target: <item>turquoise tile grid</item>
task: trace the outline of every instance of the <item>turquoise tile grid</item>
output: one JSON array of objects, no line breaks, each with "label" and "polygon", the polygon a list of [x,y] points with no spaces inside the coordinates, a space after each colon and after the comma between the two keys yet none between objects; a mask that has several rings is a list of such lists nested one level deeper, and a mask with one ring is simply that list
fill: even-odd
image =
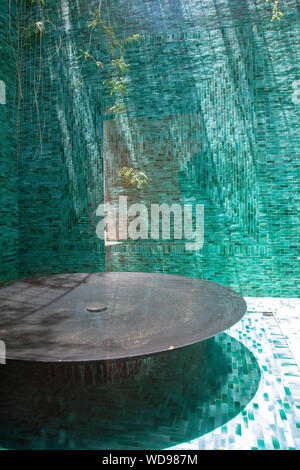
[{"label": "turquoise tile grid", "polygon": [[[244,318],[226,332],[238,340],[252,352],[257,360],[261,371],[261,379],[257,392],[251,401],[240,414],[224,425],[206,435],[172,448],[173,449],[203,449],[216,450],[220,449],[235,450],[278,450],[300,449],[300,363],[297,351],[296,336],[299,344],[300,327],[292,321],[300,309],[300,299],[258,298],[246,298],[248,310]],[[271,312],[275,316],[269,316]]]},{"label": "turquoise tile grid", "polygon": [[[2,187],[8,187],[0,207],[5,254],[0,261],[1,279],[72,271],[133,270],[157,271],[203,277],[237,289],[243,295],[295,296],[299,283],[299,191],[297,183],[299,179],[299,102],[293,98],[297,91],[294,87],[299,79],[299,9],[297,0],[285,0],[282,22],[271,22],[271,5],[262,0],[207,2],[177,0],[154,2],[119,0],[107,0],[108,9],[115,28],[126,35],[137,33],[143,36],[140,44],[128,45],[126,51],[130,65],[126,98],[127,116],[115,121],[106,112],[112,103],[99,71],[92,63],[82,64],[77,58],[88,43],[89,33],[86,22],[97,8],[98,0],[76,2],[47,0],[47,8],[54,27],[44,38],[42,48],[21,47],[23,100],[20,104],[19,153],[12,158],[7,143],[15,144],[13,108],[0,107],[0,117],[10,112],[10,128],[1,150],[5,152]],[[103,164],[108,162],[117,175],[120,163],[148,172],[150,184],[147,201],[162,199],[186,201],[185,190],[189,184],[191,194],[205,200],[209,225],[205,229],[205,244],[198,258],[175,251],[172,255],[151,253],[136,253],[121,247],[113,253],[105,252],[104,245],[96,236],[96,208],[103,200]],[[7,1],[0,0],[5,6],[1,11],[1,46],[0,74],[9,75],[8,94],[11,103],[15,105],[13,83],[16,73],[9,42]],[[45,129],[42,153],[36,152],[40,145],[38,119],[32,105],[35,100],[34,76],[38,76],[41,67],[42,78],[38,99],[41,120]],[[29,12],[25,2],[17,1],[17,13],[20,31],[27,24]],[[100,57],[105,55],[103,34],[96,30],[91,52]],[[110,127],[109,141],[104,142],[106,126]],[[139,202],[140,194],[135,194],[135,202]],[[116,133],[115,124],[122,130]]]},{"label": "turquoise tile grid", "polygon": [[18,243],[19,239],[18,216],[18,171],[16,121],[16,64],[14,58],[14,48],[16,45],[16,35],[14,30],[10,31],[8,21],[10,11],[12,22],[15,22],[15,10],[13,2],[1,1],[0,6],[0,80],[5,88],[5,99],[0,101],[0,185],[1,189],[0,194],[0,281],[4,279],[15,279],[18,275]]}]

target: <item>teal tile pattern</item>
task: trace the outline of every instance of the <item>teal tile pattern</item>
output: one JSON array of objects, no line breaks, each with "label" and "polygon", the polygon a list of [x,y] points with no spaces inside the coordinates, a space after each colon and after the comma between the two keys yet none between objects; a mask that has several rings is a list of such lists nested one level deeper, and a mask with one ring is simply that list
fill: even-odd
[{"label": "teal tile pattern", "polygon": [[[250,350],[258,361],[261,373],[261,379],[258,390],[253,398],[240,414],[224,425],[200,438],[174,447],[174,449],[188,449],[273,450],[300,449],[300,431],[299,427],[300,415],[300,365],[299,356],[296,357],[290,345],[297,333],[299,339],[300,329],[294,326],[291,335],[288,328],[284,330],[281,326],[283,322],[293,324],[289,316],[297,311],[299,316],[299,299],[253,298],[246,298],[249,310],[243,319],[227,332]],[[266,312],[272,312],[274,316],[264,316]]]},{"label": "teal tile pattern", "polygon": [[14,27],[9,28],[9,6],[13,25],[15,24],[15,3],[4,0],[0,0],[0,80],[5,83],[6,95],[6,104],[0,104],[0,185],[1,189],[0,194],[0,279],[13,279],[17,277],[18,273],[18,184],[17,161],[16,118],[16,65],[14,55],[14,48],[16,44],[16,37]]},{"label": "teal tile pattern", "polygon": [[[23,98],[21,105],[22,121],[20,131],[19,186],[19,206],[23,209],[19,221],[20,243],[20,276],[68,272],[88,272],[104,270],[104,249],[103,242],[97,238],[95,230],[97,222],[95,213],[96,207],[103,201],[102,140],[102,115],[103,111],[101,90],[92,77],[87,82],[82,73],[82,65],[76,58],[84,40],[78,33],[75,18],[73,23],[69,16],[68,2],[63,2],[57,10],[57,2],[50,1],[48,6],[55,27],[49,26],[41,45],[32,43],[32,47],[24,45],[21,36]],[[28,24],[28,7],[25,2],[19,2],[20,29]],[[36,100],[33,73],[42,84],[38,89]],[[43,133],[42,146],[40,142],[40,128]]]},{"label": "teal tile pattern", "polygon": [[[299,178],[299,104],[293,100],[295,81],[299,80],[299,13],[297,0],[285,1],[282,22],[270,22],[271,11],[265,0],[242,2],[234,0],[220,2],[172,1],[153,2],[118,0],[106,1],[113,24],[125,35],[138,33],[144,36],[139,45],[128,46],[127,53],[130,65],[126,97],[127,117],[118,121],[119,128],[114,136],[115,124],[105,111],[112,104],[98,71],[91,63],[82,64],[76,59],[88,42],[87,20],[96,9],[97,0],[73,2],[48,0],[50,19],[55,26],[45,36],[42,49],[23,47],[22,80],[24,99],[22,103],[18,173],[20,218],[18,231],[13,222],[3,238],[11,253],[3,263],[3,277],[15,271],[16,234],[19,230],[19,276],[73,271],[124,270],[159,271],[206,278],[233,287],[244,295],[294,296],[299,282],[299,189],[297,185]],[[147,194],[130,194],[134,201],[196,202],[205,203],[205,245],[199,254],[187,254],[181,246],[160,243],[128,244],[107,249],[105,260],[103,243],[96,237],[95,229],[98,221],[94,211],[104,198],[103,163],[105,159],[113,187],[106,186],[106,193],[124,193],[116,176],[120,166],[125,164],[149,173],[150,188]],[[41,124],[44,131],[43,150],[40,154],[37,114],[31,105],[35,100],[32,76],[42,70],[38,100]],[[96,31],[91,51],[97,56],[103,57],[105,39]],[[11,215],[16,213],[14,190],[10,187],[4,194],[13,204]],[[20,23],[26,23],[25,2],[18,2]],[[43,59],[40,64],[39,51]]]},{"label": "teal tile pattern", "polygon": [[[103,151],[106,169],[107,197],[116,202],[119,195],[127,193],[132,202],[186,202],[203,203],[205,207],[205,243],[200,253],[188,254],[179,243],[127,243],[107,248],[106,270],[158,271],[206,278],[234,288],[244,295],[297,296],[299,280],[299,162],[299,104],[293,101],[294,83],[299,77],[298,43],[299,33],[299,13],[295,2],[285,3],[284,20],[279,24],[270,21],[270,11],[265,2],[208,2],[204,6],[192,1],[180,9],[180,1],[166,14],[164,1],[158,9],[162,16],[159,24],[146,24],[143,8],[136,19],[128,18],[126,22],[130,31],[136,26],[147,33],[140,46],[129,50],[131,67],[127,100],[128,115],[118,126],[107,120],[104,125],[105,141]],[[127,165],[146,172],[151,186],[149,190],[134,194],[123,189],[117,178],[117,171],[125,161]],[[136,8],[140,8],[142,2],[136,2]]]}]

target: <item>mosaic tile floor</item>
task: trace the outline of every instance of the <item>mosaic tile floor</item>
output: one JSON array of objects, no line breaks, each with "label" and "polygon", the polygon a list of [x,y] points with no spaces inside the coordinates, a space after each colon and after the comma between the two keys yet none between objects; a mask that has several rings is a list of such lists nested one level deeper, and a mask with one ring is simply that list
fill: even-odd
[{"label": "mosaic tile floor", "polygon": [[226,332],[246,346],[254,355],[258,362],[261,372],[261,380],[257,391],[254,397],[240,413],[230,421],[209,433],[187,443],[172,447],[172,449],[242,449],[275,450],[300,449],[300,303],[300,298],[246,298],[248,306],[248,311],[242,320]]}]

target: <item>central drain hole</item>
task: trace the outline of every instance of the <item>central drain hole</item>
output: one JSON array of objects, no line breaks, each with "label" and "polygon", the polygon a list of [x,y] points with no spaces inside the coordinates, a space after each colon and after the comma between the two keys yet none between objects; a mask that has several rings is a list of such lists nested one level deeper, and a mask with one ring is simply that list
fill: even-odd
[{"label": "central drain hole", "polygon": [[107,306],[103,305],[95,304],[91,305],[90,305],[86,307],[86,310],[92,312],[99,312],[107,310]]}]

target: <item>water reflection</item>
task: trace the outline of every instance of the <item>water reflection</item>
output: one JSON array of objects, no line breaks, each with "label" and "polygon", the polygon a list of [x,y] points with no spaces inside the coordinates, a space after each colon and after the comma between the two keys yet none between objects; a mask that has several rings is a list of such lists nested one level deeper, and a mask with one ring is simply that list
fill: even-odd
[{"label": "water reflection", "polygon": [[184,442],[200,436],[216,428],[231,419],[241,411],[253,397],[258,387],[260,376],[259,366],[252,353],[240,343],[223,332],[216,337],[201,343],[165,354],[161,358],[150,371],[125,380],[121,382],[96,385],[74,385],[60,379],[41,374],[41,369],[30,364],[11,363],[0,368],[0,399],[2,403],[0,414],[0,445],[7,448],[22,449],[161,449]]}]

